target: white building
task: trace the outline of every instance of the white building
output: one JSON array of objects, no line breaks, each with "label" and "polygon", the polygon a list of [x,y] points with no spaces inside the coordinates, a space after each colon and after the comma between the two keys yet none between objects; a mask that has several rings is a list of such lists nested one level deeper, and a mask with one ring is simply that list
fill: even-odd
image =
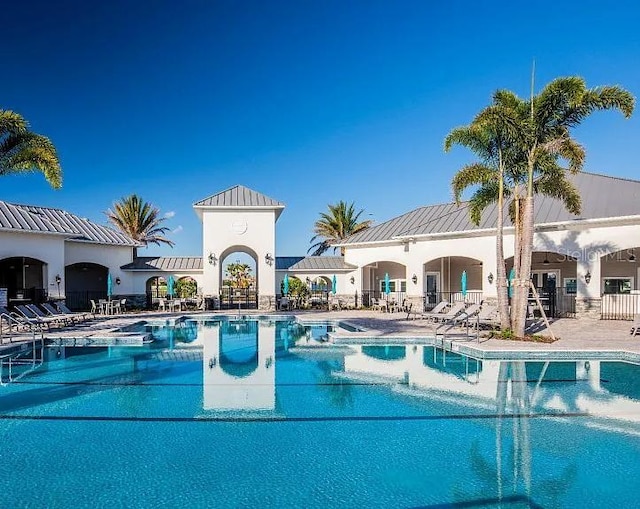
[{"label": "white building", "polygon": [[[152,297],[158,278],[192,278],[211,306],[243,306],[271,310],[276,308],[284,277],[297,278],[310,287],[333,293],[335,281],[335,298],[347,305],[367,306],[384,291],[387,278],[392,300],[412,302],[415,308],[429,307],[441,299],[478,301],[496,298],[495,207],[487,209],[479,226],[470,223],[467,205],[446,204],[421,207],[356,234],[344,242],[345,257],[276,257],[276,224],[285,204],[242,186],[236,186],[194,203],[194,209],[203,222],[203,251],[198,257],[133,257],[135,243],[115,231],[60,210],[0,203],[0,287],[8,288],[8,299],[31,298],[38,292],[80,303],[90,294],[106,293],[106,273],[110,273],[114,283],[114,294],[143,302]],[[640,309],[640,289],[640,223],[640,182],[582,172],[572,178],[583,200],[581,217],[570,216],[559,201],[543,197],[536,198],[536,227],[532,277],[551,315],[628,319]],[[242,294],[222,286],[224,261],[231,253],[244,252],[255,260],[256,284]],[[513,229],[506,225],[505,255],[513,256]],[[462,295],[461,279],[464,271],[467,279],[467,295]]]}]

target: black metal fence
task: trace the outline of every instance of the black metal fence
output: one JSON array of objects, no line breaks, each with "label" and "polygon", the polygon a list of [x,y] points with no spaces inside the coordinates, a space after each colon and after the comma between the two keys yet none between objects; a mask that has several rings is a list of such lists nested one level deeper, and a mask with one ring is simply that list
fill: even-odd
[{"label": "black metal fence", "polygon": [[92,309],[91,300],[93,300],[97,303],[101,299],[107,299],[107,291],[74,291],[72,292],[66,292],[65,298],[66,306],[73,311],[87,311]]},{"label": "black metal fence", "polygon": [[423,298],[424,310],[429,311],[435,307],[439,302],[444,301],[451,303],[458,302],[464,302],[474,304],[480,304],[483,298],[483,293],[480,291],[467,291],[465,296],[461,291],[449,292],[444,292],[440,291],[438,292],[425,292]]},{"label": "black metal fence", "polygon": [[640,302],[640,294],[603,294],[601,301],[601,319],[606,320],[633,320],[635,315],[640,314],[639,310]]},{"label": "black metal fence", "polygon": [[[406,297],[406,292],[397,291],[386,294],[385,292],[378,290],[363,290],[360,296],[360,305],[363,307],[372,307],[376,302],[384,299],[390,302],[395,302],[401,305]],[[356,306],[358,306],[357,302]]]}]

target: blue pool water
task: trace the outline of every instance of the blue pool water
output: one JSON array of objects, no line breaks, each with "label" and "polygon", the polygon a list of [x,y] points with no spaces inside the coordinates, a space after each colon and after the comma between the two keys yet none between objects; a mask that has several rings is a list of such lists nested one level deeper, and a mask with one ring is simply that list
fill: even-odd
[{"label": "blue pool water", "polygon": [[2,446],[0,507],[121,507],[125,508],[167,507],[506,507],[637,507],[640,466],[640,366],[608,361],[481,361],[425,345],[332,345],[325,343],[326,326],[303,327],[293,321],[224,321],[187,321],[174,327],[151,327],[156,341],[142,347],[45,349],[43,364],[0,389],[0,442]]}]

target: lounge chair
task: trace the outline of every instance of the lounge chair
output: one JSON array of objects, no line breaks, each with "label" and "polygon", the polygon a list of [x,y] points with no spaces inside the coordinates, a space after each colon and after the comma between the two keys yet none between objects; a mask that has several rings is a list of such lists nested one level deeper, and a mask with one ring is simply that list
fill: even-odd
[{"label": "lounge chair", "polygon": [[432,320],[438,322],[447,322],[454,319],[460,314],[464,312],[466,305],[464,302],[457,302],[451,306],[447,312],[441,313],[437,313],[430,317]]},{"label": "lounge chair", "polygon": [[52,317],[57,317],[72,323],[75,323],[81,319],[81,316],[71,313],[65,313],[60,310],[50,303],[44,303],[40,305],[48,315]]},{"label": "lounge chair", "polygon": [[459,325],[469,322],[469,320],[475,317],[479,314],[481,307],[479,304],[472,304],[461,312],[448,321],[448,323]]},{"label": "lounge chair", "polygon": [[94,311],[90,312],[74,312],[69,309],[66,304],[61,302],[57,302],[56,305],[59,310],[66,315],[70,315],[75,316],[84,321],[90,318],[91,314],[95,315]]},{"label": "lounge chair", "polygon": [[630,330],[630,334],[634,336],[640,334],[640,315],[635,315],[634,318],[633,323]]},{"label": "lounge chair", "polygon": [[34,326],[38,326],[40,329],[45,325],[49,331],[50,329],[51,323],[59,323],[59,320],[51,317],[47,318],[42,318],[40,317],[24,305],[19,305],[15,308],[18,315],[19,315],[30,324]]},{"label": "lounge chair", "polygon": [[420,317],[427,319],[435,319],[445,314],[450,305],[449,301],[442,301],[429,311],[422,312]]},{"label": "lounge chair", "polygon": [[62,325],[66,325],[69,321],[69,318],[60,316],[52,317],[45,311],[35,304],[26,304],[24,307],[31,311],[34,315],[43,320],[48,321],[52,323],[57,323]]},{"label": "lounge chair", "polygon": [[499,324],[498,319],[498,310],[497,306],[484,304],[481,309],[477,316],[476,324],[479,326],[488,326],[492,328],[496,328]]}]

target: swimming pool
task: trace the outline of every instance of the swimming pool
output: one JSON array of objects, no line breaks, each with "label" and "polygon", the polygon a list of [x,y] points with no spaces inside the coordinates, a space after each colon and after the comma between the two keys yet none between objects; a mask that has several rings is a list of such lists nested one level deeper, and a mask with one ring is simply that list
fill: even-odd
[{"label": "swimming pool", "polygon": [[44,363],[15,382],[0,388],[2,507],[482,507],[633,507],[640,478],[640,366],[602,360],[480,360],[425,345],[329,345],[309,328],[292,321],[232,320],[188,321],[176,327],[151,327],[156,342],[138,347],[44,349]]}]

